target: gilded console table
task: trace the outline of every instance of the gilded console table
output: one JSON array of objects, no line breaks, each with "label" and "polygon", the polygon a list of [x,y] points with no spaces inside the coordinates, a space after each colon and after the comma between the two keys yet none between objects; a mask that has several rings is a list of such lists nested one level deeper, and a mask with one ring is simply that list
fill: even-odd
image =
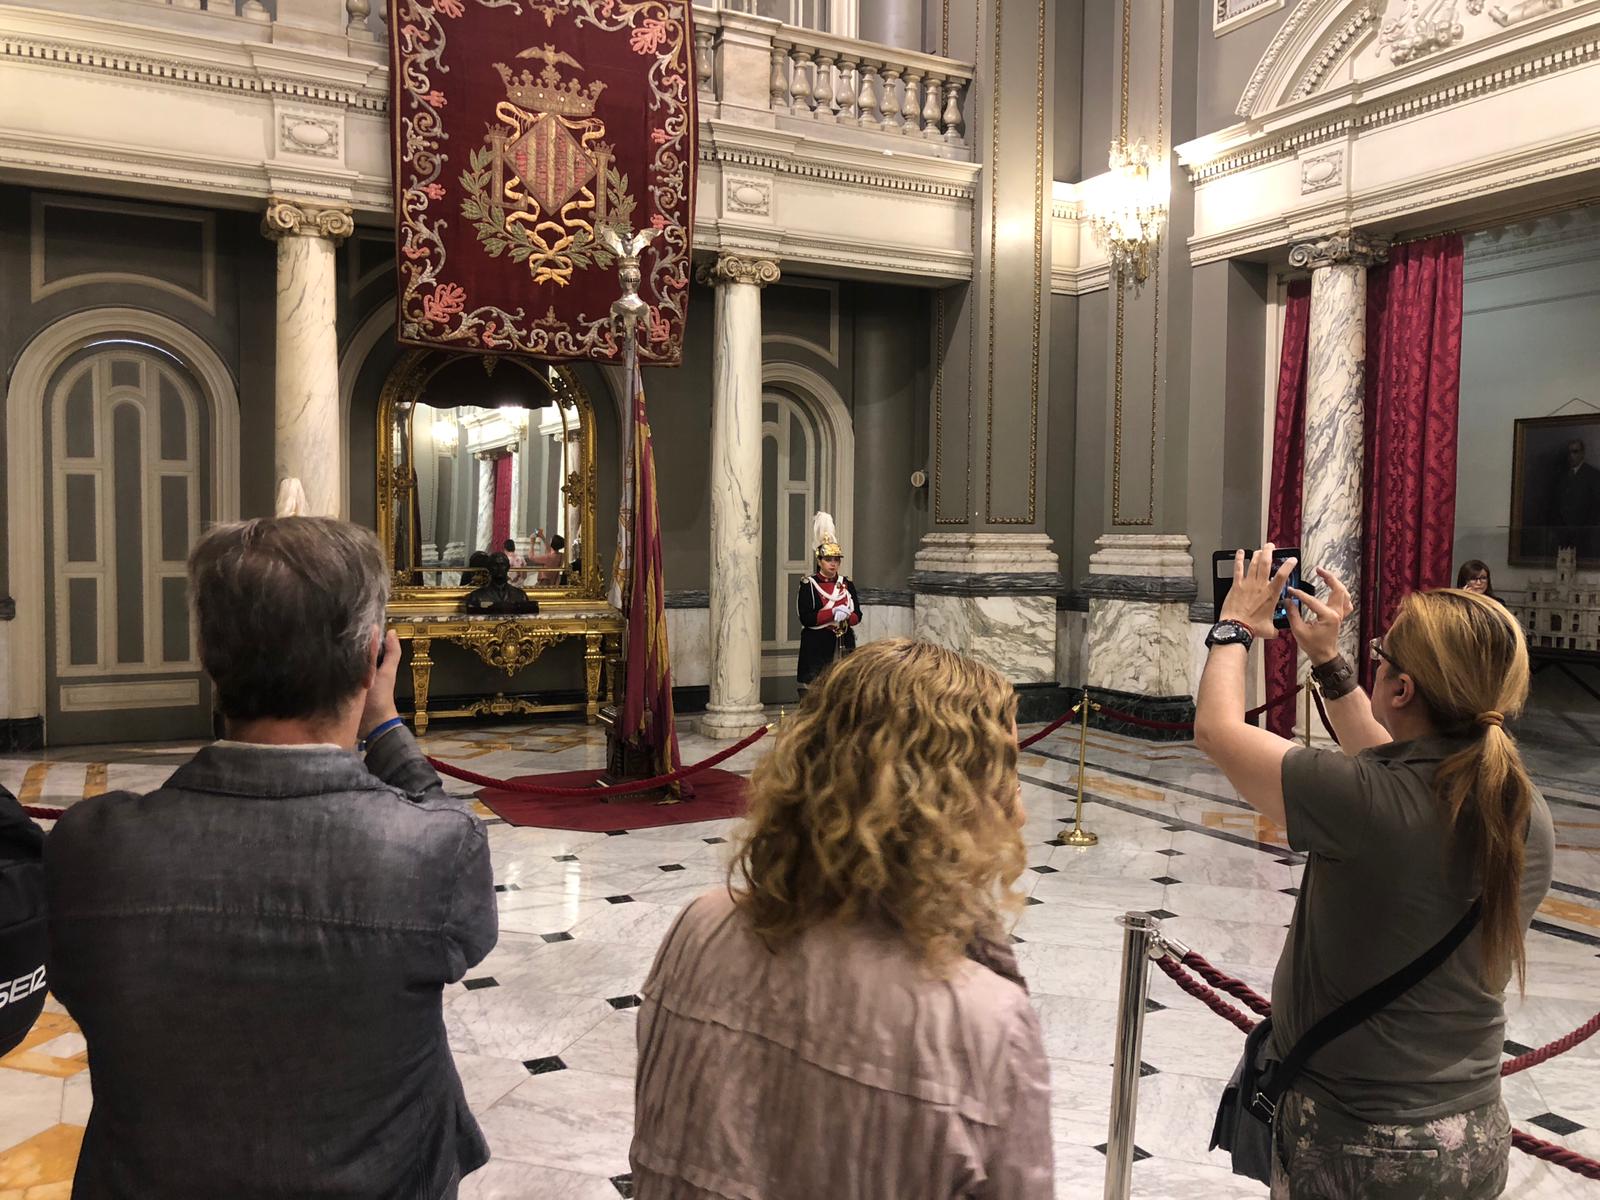
[{"label": "gilded console table", "polygon": [[462,708],[429,714],[432,663],[431,646],[438,639],[471,649],[485,664],[503,670],[509,679],[534,664],[549,646],[574,637],[584,639],[585,701],[581,708],[590,724],[596,723],[601,700],[602,667],[608,650],[618,644],[626,622],[610,606],[599,605],[589,609],[562,609],[534,615],[471,615],[464,613],[409,613],[389,608],[388,625],[403,643],[410,642],[415,732],[425,734],[431,716],[457,716],[580,711],[578,705],[538,704],[519,697],[489,696]]}]

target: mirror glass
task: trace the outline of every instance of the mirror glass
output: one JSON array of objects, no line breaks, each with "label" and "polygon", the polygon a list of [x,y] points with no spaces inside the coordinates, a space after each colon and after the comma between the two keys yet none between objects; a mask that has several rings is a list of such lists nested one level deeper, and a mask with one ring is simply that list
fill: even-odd
[{"label": "mirror glass", "polygon": [[[564,586],[581,574],[581,512],[567,501],[568,481],[581,473],[581,431],[577,406],[564,407],[550,400],[540,408],[512,402],[491,407],[416,402],[396,405],[393,452],[403,480],[408,467],[415,474],[411,513],[396,522],[395,562],[410,566],[415,582],[424,586],[475,587],[486,581],[485,560],[494,551],[506,552],[512,563],[510,582],[526,589]],[[407,544],[414,528],[416,547]]]}]

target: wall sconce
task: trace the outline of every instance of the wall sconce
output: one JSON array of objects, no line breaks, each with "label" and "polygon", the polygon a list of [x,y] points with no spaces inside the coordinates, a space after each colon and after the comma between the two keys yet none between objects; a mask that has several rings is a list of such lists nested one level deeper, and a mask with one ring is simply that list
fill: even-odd
[{"label": "wall sconce", "polygon": [[453,417],[437,417],[432,427],[432,437],[437,452],[447,455],[453,455],[458,452],[460,441],[460,426]]},{"label": "wall sconce", "polygon": [[1168,212],[1170,181],[1165,160],[1157,161],[1157,154],[1141,139],[1131,145],[1120,137],[1111,143],[1108,175],[1086,183],[1085,210],[1097,243],[1105,250],[1113,276],[1125,282],[1130,276],[1136,287],[1144,283],[1154,265]]},{"label": "wall sconce", "polygon": [[515,431],[520,434],[527,429],[529,421],[528,410],[520,405],[504,405],[498,409],[499,416]]}]

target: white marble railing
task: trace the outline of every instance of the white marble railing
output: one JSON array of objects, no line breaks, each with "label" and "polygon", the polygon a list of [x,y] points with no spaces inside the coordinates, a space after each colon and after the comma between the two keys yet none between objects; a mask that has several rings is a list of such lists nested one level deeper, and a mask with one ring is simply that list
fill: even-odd
[{"label": "white marble railing", "polygon": [[226,16],[235,16],[258,22],[271,22],[275,15],[275,0],[196,0],[142,0],[148,5],[187,11],[203,11]]},{"label": "white marble railing", "polygon": [[972,70],[955,62],[906,53],[879,46],[790,28],[774,43],[770,84],[773,110],[823,123],[851,126],[899,136],[965,146],[963,110]]},{"label": "white marble railing", "polygon": [[954,60],[727,12],[696,8],[696,62],[702,99],[751,107],[753,101],[785,121],[855,129],[894,139],[900,148],[917,147],[955,157],[970,157],[965,126],[973,66]]}]

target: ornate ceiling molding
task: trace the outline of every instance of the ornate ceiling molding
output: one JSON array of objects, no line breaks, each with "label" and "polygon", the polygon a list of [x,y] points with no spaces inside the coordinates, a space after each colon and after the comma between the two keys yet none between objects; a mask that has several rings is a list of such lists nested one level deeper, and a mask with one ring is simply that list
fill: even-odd
[{"label": "ornate ceiling molding", "polygon": [[1513,55],[1494,60],[1475,63],[1407,89],[1352,102],[1332,112],[1326,111],[1205,160],[1184,159],[1191,182],[1201,183],[1263,165],[1334,140],[1362,134],[1559,73],[1582,67],[1600,59],[1600,27],[1592,26],[1560,39],[1526,46]]}]

